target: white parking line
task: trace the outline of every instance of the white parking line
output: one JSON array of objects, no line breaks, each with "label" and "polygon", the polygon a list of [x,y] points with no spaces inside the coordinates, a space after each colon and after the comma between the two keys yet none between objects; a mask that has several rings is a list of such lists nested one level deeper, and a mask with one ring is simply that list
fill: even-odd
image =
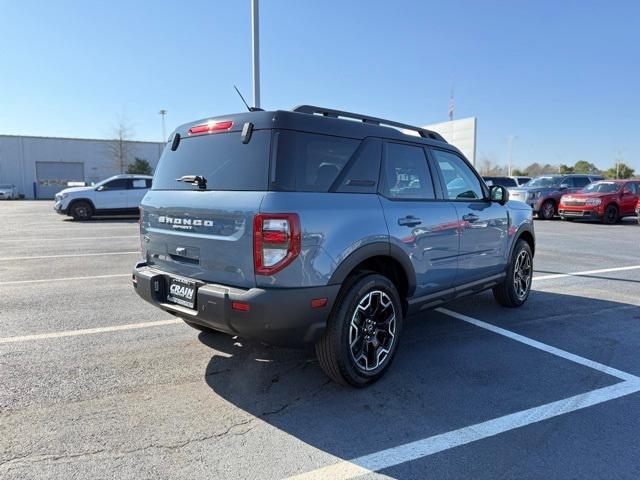
[{"label": "white parking line", "polygon": [[543,343],[483,321],[443,308],[437,308],[439,312],[501,335],[529,346],[546,352],[559,357],[599,371],[606,374],[628,381],[640,381],[639,377],[626,373],[616,369],[557,348]]},{"label": "white parking line", "polygon": [[616,384],[536,407],[517,412],[484,422],[380,451],[298,475],[288,478],[299,480],[323,479],[344,480],[391,467],[486,438],[598,404],[640,391],[640,382],[625,382]]},{"label": "white parking line", "polygon": [[103,327],[88,329],[84,329],[65,331],[10,337],[0,338],[0,344],[14,343],[65,337],[77,336],[128,330],[145,328],[170,325],[181,323],[183,322],[179,318],[159,321],[145,322],[107,327]]},{"label": "white parking line", "polygon": [[140,254],[140,251],[127,251],[125,252],[102,252],[94,253],[72,254],[49,255],[41,256],[35,256],[13,257],[0,257],[0,261],[32,260],[41,259],[71,258],[78,257],[106,256],[117,255],[123,255]]},{"label": "white parking line", "polygon": [[547,280],[567,277],[574,276],[586,276],[595,274],[612,272],[633,270],[640,269],[640,265],[634,265],[632,266],[609,268],[594,270],[577,272],[558,274],[554,274],[538,276],[534,276],[533,279],[535,281]]},{"label": "white parking line", "polygon": [[120,236],[104,236],[82,237],[67,237],[45,238],[36,237],[34,238],[6,239],[0,239],[0,243],[14,243],[18,242],[21,243],[27,241],[48,241],[52,242],[69,241],[96,240],[126,239],[129,238],[139,238],[139,235],[124,235]]},{"label": "white parking line", "polygon": [[331,465],[290,477],[290,479],[303,480],[322,479],[343,480],[352,478],[391,467],[486,438],[598,404],[640,391],[640,378],[616,369],[570,353],[471,317],[439,307],[439,312],[488,330],[532,347],[624,380],[622,382],[536,407],[524,410],[466,427],[376,452],[347,461],[340,461]]},{"label": "white parking line", "polygon": [[126,277],[131,277],[131,274],[112,274],[108,275],[84,276],[74,277],[52,278],[46,278],[31,280],[21,280],[0,282],[0,286],[39,283],[57,282],[68,281],[86,280],[99,279],[111,278]]}]

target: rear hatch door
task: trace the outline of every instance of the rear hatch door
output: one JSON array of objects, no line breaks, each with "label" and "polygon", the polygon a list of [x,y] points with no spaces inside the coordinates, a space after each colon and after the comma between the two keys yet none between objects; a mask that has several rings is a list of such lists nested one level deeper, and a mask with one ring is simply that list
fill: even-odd
[{"label": "rear hatch door", "polygon": [[[255,130],[248,144],[241,143],[240,131],[233,131],[183,137],[175,151],[168,145],[162,155],[155,173],[152,190],[148,192],[141,204],[141,229],[143,252],[149,265],[173,275],[191,278],[207,282],[247,288],[255,286],[253,258],[253,218],[258,212],[268,184],[271,130]],[[178,181],[182,176],[197,176],[206,178],[206,186]]]}]

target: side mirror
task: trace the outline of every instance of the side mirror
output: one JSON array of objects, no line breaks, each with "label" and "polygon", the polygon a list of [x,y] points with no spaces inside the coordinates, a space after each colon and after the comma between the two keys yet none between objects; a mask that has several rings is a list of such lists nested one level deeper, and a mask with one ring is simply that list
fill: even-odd
[{"label": "side mirror", "polygon": [[509,199],[509,194],[508,190],[504,187],[500,185],[496,185],[491,187],[490,188],[490,197],[491,201],[503,205],[507,203]]},{"label": "side mirror", "polygon": [[97,186],[96,191],[101,191],[105,190],[105,189],[104,185],[102,185],[98,187]]},{"label": "side mirror", "polygon": [[559,188],[561,189],[559,190],[564,190],[568,188],[569,188],[569,184],[565,183],[562,183]]}]

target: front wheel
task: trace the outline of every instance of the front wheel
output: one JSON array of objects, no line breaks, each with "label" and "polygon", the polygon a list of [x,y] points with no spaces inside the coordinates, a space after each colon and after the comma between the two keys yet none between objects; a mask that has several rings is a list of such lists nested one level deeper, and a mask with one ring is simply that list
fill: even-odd
[{"label": "front wheel", "polygon": [[553,219],[555,212],[555,204],[553,200],[546,200],[542,205],[538,214],[538,219],[549,220]]},{"label": "front wheel", "polygon": [[91,204],[85,201],[76,201],[70,208],[70,212],[74,220],[83,221],[89,220],[93,214],[93,210]]},{"label": "front wheel", "polygon": [[357,387],[363,387],[380,379],[389,367],[396,353],[403,322],[403,316],[399,294],[391,281],[383,275],[373,274],[355,277],[346,284],[329,318],[325,332],[316,345],[316,352],[320,365],[325,373],[336,382]]},{"label": "front wheel", "polygon": [[523,240],[518,240],[515,246],[504,281],[500,284],[493,288],[493,293],[496,300],[502,305],[508,307],[520,307],[527,299],[530,292],[533,274],[533,255],[529,244]]},{"label": "front wheel", "polygon": [[603,224],[612,224],[616,223],[619,219],[619,213],[618,208],[614,205],[609,205],[605,210],[602,220]]}]

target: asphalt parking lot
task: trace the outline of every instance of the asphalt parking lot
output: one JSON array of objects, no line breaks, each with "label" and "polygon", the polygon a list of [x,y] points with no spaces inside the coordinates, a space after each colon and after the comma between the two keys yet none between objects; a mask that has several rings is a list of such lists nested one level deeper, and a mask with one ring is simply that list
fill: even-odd
[{"label": "asphalt parking lot", "polygon": [[137,220],[124,218],[77,223],[53,214],[51,202],[0,202],[0,380],[0,478],[284,478],[297,475],[302,479],[319,478],[640,478],[640,470],[640,302],[640,228],[633,218],[614,226],[560,221],[536,221],[537,244],[534,289],[527,304],[516,311],[499,307],[487,292],[409,320],[397,358],[387,376],[369,389],[356,390],[333,384],[323,375],[311,351],[274,349],[215,334],[200,333],[138,299],[130,284],[130,271],[138,256]]}]

